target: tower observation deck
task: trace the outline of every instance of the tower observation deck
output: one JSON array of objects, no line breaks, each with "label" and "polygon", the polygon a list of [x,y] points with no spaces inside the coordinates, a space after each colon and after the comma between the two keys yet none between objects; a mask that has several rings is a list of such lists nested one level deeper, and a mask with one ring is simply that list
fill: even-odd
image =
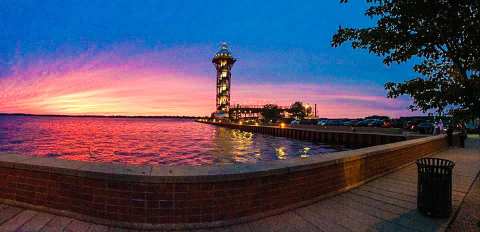
[{"label": "tower observation deck", "polygon": [[231,75],[231,69],[236,60],[232,55],[226,43],[222,43],[219,51],[215,55],[212,59],[212,62],[215,66],[217,72],[216,79],[216,106],[215,117],[229,117],[230,103],[230,97]]}]

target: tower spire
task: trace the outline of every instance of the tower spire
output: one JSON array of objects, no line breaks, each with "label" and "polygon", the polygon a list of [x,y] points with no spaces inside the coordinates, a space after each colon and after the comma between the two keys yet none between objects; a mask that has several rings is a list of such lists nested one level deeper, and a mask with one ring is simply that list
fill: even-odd
[{"label": "tower spire", "polygon": [[228,50],[228,43],[226,42],[222,42],[220,48],[221,50],[226,49],[224,50]]}]

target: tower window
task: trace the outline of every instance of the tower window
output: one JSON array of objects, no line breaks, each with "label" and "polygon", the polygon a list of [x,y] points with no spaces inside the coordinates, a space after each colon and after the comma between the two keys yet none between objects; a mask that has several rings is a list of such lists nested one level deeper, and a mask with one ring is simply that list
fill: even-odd
[{"label": "tower window", "polygon": [[227,71],[222,71],[221,75],[219,76],[223,78],[227,77]]}]

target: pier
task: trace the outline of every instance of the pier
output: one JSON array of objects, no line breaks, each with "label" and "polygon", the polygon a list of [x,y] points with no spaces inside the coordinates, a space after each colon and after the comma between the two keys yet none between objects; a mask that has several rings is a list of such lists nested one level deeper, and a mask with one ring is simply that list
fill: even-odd
[{"label": "pier", "polygon": [[285,127],[277,126],[251,125],[244,125],[232,123],[227,123],[206,121],[198,120],[197,122],[210,124],[227,128],[240,130],[248,132],[259,133],[301,140],[330,144],[334,144],[345,145],[353,147],[365,147],[385,144],[408,140],[413,138],[426,137],[417,135],[417,136],[398,134],[362,131],[356,132],[358,131],[335,130],[295,127],[283,126]]}]

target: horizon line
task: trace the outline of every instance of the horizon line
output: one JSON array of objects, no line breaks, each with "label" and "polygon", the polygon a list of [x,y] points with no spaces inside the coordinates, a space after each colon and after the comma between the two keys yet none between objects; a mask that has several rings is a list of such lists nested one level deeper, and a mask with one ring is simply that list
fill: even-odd
[{"label": "horizon line", "polygon": [[79,115],[57,114],[41,114],[19,113],[4,113],[0,112],[0,116],[28,116],[49,117],[103,117],[108,118],[106,117],[113,118],[205,118],[209,116],[202,116],[180,115],[91,115],[87,114],[83,115]]},{"label": "horizon line", "polygon": [[[202,116],[180,115],[87,115],[89,114],[83,115],[79,115],[57,114],[41,114],[19,113],[4,113],[0,112],[0,116],[24,116],[47,117],[86,117],[109,118],[181,118],[190,119],[205,118],[209,118],[209,116]],[[345,117],[341,118],[337,118],[319,117],[316,119],[360,119],[375,116],[386,116],[384,115],[377,115],[373,114],[368,116],[357,118],[347,118]],[[401,116],[397,118],[394,118],[387,116],[391,119],[409,118],[416,117],[424,117],[427,115],[417,115],[413,116]]]}]

